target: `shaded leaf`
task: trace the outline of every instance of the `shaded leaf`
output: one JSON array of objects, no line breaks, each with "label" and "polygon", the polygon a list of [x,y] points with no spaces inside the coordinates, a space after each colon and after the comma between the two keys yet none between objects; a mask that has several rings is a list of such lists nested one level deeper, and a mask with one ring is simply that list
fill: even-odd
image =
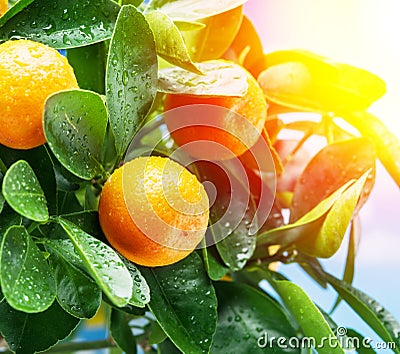
[{"label": "shaded leaf", "polygon": [[56,301],[50,308],[43,312],[35,314],[30,314],[13,309],[5,300],[0,303],[0,332],[6,340],[11,350],[19,354],[31,354],[34,352],[43,351],[53,346],[61,340],[69,336],[79,323],[80,320],[72,316],[64,311]]},{"label": "shaded leaf", "polygon": [[215,248],[211,249],[211,247],[205,247],[205,245],[203,245],[202,250],[203,259],[207,273],[211,280],[217,281],[227,274],[229,268],[226,267],[220,259],[215,253]]},{"label": "shaded leaf", "polygon": [[112,337],[120,349],[124,351],[127,354],[136,354],[137,352],[136,340],[128,324],[129,319],[124,312],[112,308],[110,316],[110,333]]},{"label": "shaded leaf", "polygon": [[[346,332],[347,337],[351,339],[353,343],[361,343],[359,344],[361,345],[356,348],[358,354],[376,354],[376,351],[371,348],[370,341],[359,333],[357,332],[353,329],[347,329],[347,334]],[[352,348],[346,348],[349,349],[354,349]],[[367,344],[366,342],[367,339]]]},{"label": "shaded leaf", "polygon": [[245,95],[248,88],[246,71],[241,67],[233,63],[221,60],[215,60],[196,64],[198,68],[204,75],[196,74],[180,68],[169,68],[160,70],[159,73],[158,89],[162,92],[171,94],[207,96],[218,96],[241,97]]},{"label": "shaded leaf", "polygon": [[58,49],[84,46],[93,43],[103,41],[110,38],[114,27],[118,12],[120,8],[114,1],[108,0],[104,0],[80,1],[76,2],[64,1],[50,2],[46,0],[37,0],[33,1],[24,1],[22,5],[17,4],[14,10],[12,10],[0,20],[0,41],[4,41],[10,39],[29,39],[46,44]]},{"label": "shaded leaf", "polygon": [[152,31],[144,16],[132,6],[123,6],[119,14],[116,26],[111,40],[106,75],[106,99],[109,116],[110,125],[115,137],[116,149],[119,156],[123,156],[133,137],[140,128],[151,107],[157,91],[157,59],[156,48]]},{"label": "shaded leaf", "polygon": [[0,275],[2,291],[8,303],[15,309],[29,313],[34,313],[43,311],[50,307],[54,300],[56,295],[56,285],[47,263],[41,252],[23,226],[11,226],[4,236],[1,246],[1,254]]},{"label": "shaded leaf", "polygon": [[132,280],[126,267],[116,253],[110,247],[86,233],[71,222],[61,218],[57,220],[67,234],[74,246],[75,250],[89,273],[107,296],[116,306],[123,306],[127,304],[132,294]]},{"label": "shaded leaf", "polygon": [[213,335],[216,327],[217,313],[217,301],[214,289],[205,271],[200,257],[194,252],[183,260],[170,266],[153,268],[140,267],[141,272],[146,279],[151,289],[151,299],[148,306],[162,328],[168,336],[182,352],[199,353],[208,352],[211,345]]},{"label": "shaded leaf", "polygon": [[67,51],[67,57],[69,62],[73,68],[78,84],[81,89],[94,91],[100,94],[105,94],[105,79],[106,57],[106,46],[104,42],[100,43],[97,43],[78,48],[72,48]]},{"label": "shaded leaf", "polygon": [[292,337],[296,337],[296,331],[292,326],[284,309],[275,301],[265,294],[246,285],[226,282],[217,282],[215,286],[218,299],[218,319],[217,330],[212,343],[211,353],[235,353],[239,354],[252,353],[264,353],[268,351],[280,353],[300,353],[301,349],[281,349],[272,341],[273,348],[269,347],[271,337],[282,337],[288,340]]},{"label": "shaded leaf", "polygon": [[35,174],[30,166],[26,161],[20,160],[12,165],[7,171],[3,179],[2,192],[5,199],[10,206],[17,212],[23,216],[35,221],[42,222],[47,221],[49,216],[45,196],[43,191]]},{"label": "shaded leaf", "polygon": [[[339,342],[322,314],[305,292],[297,285],[289,281],[280,280],[282,281],[275,281],[275,286],[285,305],[296,319],[306,337],[315,339],[315,343],[317,343],[317,348],[319,354],[333,354],[338,353],[345,354]],[[329,341],[325,340],[329,337]]]},{"label": "shaded leaf", "polygon": [[78,318],[91,318],[96,314],[99,307],[100,307],[102,295],[100,289],[94,281],[73,265],[69,263],[67,258],[64,258],[63,254],[58,252],[50,247],[45,247],[50,253],[49,261],[53,271],[57,285],[57,300],[64,310],[70,314]]},{"label": "shaded leaf", "polygon": [[4,235],[10,227],[15,225],[19,227],[22,223],[22,216],[14,211],[13,209],[6,204],[0,216],[0,246]]},{"label": "shaded leaf", "polygon": [[153,11],[146,14],[146,18],[153,32],[157,50],[157,54],[167,61],[172,64],[193,72],[198,74],[202,74],[197,67],[192,61],[181,34],[179,30],[172,20],[164,13],[160,11]]},{"label": "shaded leaf", "polygon": [[386,342],[394,342],[397,346],[392,350],[396,353],[400,353],[400,325],[393,315],[390,313],[377,302],[373,299],[361,291],[342,281],[326,273],[327,280],[334,288],[338,293],[369,326]]},{"label": "shaded leaf", "polygon": [[77,90],[70,90],[56,93],[48,98],[45,105],[43,124],[46,138],[51,149],[57,158],[67,170],[81,178],[88,180],[104,172],[101,162],[102,147],[107,123],[107,112],[103,100],[99,95],[89,91]]}]

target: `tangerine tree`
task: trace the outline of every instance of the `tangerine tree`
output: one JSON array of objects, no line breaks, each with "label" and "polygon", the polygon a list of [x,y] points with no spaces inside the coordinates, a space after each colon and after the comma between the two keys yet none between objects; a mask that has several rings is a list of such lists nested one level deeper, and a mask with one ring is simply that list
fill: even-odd
[{"label": "tangerine tree", "polygon": [[[359,228],[359,213],[374,187],[376,163],[379,159],[395,182],[400,185],[400,144],[396,137],[367,108],[385,94],[385,83],[373,73],[301,50],[286,50],[264,54],[260,39],[249,18],[243,15],[244,0],[203,1],[195,0],[63,1],[19,0],[0,17],[0,181],[0,350],[5,353],[72,352],[84,349],[110,348],[113,352],[137,353],[138,348],[147,353],[310,353],[343,353],[354,345],[359,353],[374,352],[367,337],[355,329],[344,330],[336,324],[334,314],[319,306],[319,299],[310,297],[296,280],[285,276],[286,264],[296,264],[322,287],[332,286],[340,301],[345,301],[395,353],[400,353],[400,324],[382,305],[352,285]],[[108,338],[93,342],[72,342],[79,324],[101,312],[107,315]],[[331,275],[320,261],[333,255],[341,248],[348,249],[344,275]],[[307,143],[317,135],[324,146],[310,150]],[[288,136],[287,131],[296,131],[298,139]]]}]

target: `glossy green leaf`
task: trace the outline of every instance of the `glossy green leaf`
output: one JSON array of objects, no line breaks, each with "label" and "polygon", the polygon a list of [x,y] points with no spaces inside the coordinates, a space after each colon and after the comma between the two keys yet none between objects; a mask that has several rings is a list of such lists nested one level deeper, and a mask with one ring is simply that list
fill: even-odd
[{"label": "glossy green leaf", "polygon": [[45,247],[50,253],[49,261],[57,284],[57,300],[63,309],[70,314],[78,318],[91,318],[96,314],[101,302],[102,294],[100,289],[94,281],[73,265],[69,263],[67,259],[60,253],[50,247]]},{"label": "glossy green leaf", "polygon": [[323,148],[311,159],[303,170],[294,188],[292,203],[290,209],[290,223],[297,220],[313,208],[322,200],[326,198],[341,186],[350,180],[360,178],[367,170],[372,169],[365,187],[363,191],[363,195],[359,203],[359,208],[366,201],[372,189],[375,179],[375,167],[376,153],[374,144],[370,139],[364,138],[354,138],[329,144]]},{"label": "glossy green leaf", "polygon": [[159,322],[154,321],[151,325],[151,331],[149,337],[149,344],[158,344],[166,340],[167,338],[167,336],[158,323]]},{"label": "glossy green leaf", "polygon": [[145,11],[156,10],[158,9],[164,12],[170,17],[175,20],[192,21],[209,17],[222,13],[242,5],[248,0],[228,0],[212,1],[208,2],[200,0],[151,0],[148,5]]},{"label": "glossy green leaf", "polygon": [[118,12],[120,8],[114,1],[108,0],[79,1],[77,2],[68,1],[50,2],[46,0],[35,0],[26,6],[27,1],[22,5],[18,5],[18,9],[24,7],[21,11],[13,10],[5,18],[0,21],[0,41],[4,41],[10,39],[29,39],[46,44],[57,49],[78,47],[106,40],[110,38],[114,27]]},{"label": "glossy green leaf", "polygon": [[328,274],[326,276],[328,281],[338,293],[369,326],[386,342],[395,342],[396,348],[392,350],[396,353],[400,353],[400,324],[391,313],[390,313],[377,302],[373,299],[361,291],[342,281]]},{"label": "glossy green leaf", "polygon": [[269,100],[276,104],[303,111],[332,112],[346,112],[356,110],[364,110],[383,95],[386,91],[385,83],[380,78],[365,70],[345,64],[339,64],[310,52],[298,50],[291,50],[287,51],[280,51],[268,54],[265,58],[267,69],[261,73],[258,78],[260,85]]},{"label": "glossy green leaf", "polygon": [[224,96],[241,97],[245,95],[248,89],[247,76],[248,75],[244,69],[238,65],[233,63],[221,60],[214,60],[196,64],[198,68],[204,75],[196,74],[178,67],[159,70],[159,78],[158,89],[162,92],[172,94],[178,94],[206,96]]},{"label": "glossy green leaf", "polygon": [[103,100],[99,95],[89,91],[77,90],[57,92],[48,98],[45,105],[43,124],[46,138],[51,149],[57,158],[63,165],[68,170],[81,178],[89,180],[98,175],[102,174],[104,170],[101,164],[101,159],[102,147],[107,124],[107,112]]},{"label": "glossy green leaf", "polygon": [[356,128],[362,135],[362,136],[370,138],[375,144],[378,156],[380,160],[395,182],[400,186],[400,144],[399,140],[385,125],[382,121],[372,114],[368,112],[352,112],[354,113],[344,114],[340,116]]},{"label": "glossy green leaf", "polygon": [[143,124],[144,120],[150,109],[157,91],[157,55],[153,34],[148,23],[143,15],[132,6],[123,6],[120,12],[110,45],[106,76],[106,98],[110,124],[115,140],[117,153],[119,157],[123,156],[133,137]]},{"label": "glossy green leaf", "polygon": [[100,94],[105,94],[105,80],[106,58],[106,46],[104,42],[102,42],[78,48],[72,48],[67,51],[67,57],[69,62],[73,68],[78,84],[81,89],[94,91]]},{"label": "glossy green leaf", "polygon": [[169,266],[153,268],[139,267],[151,290],[151,299],[148,306],[162,328],[168,336],[181,351],[187,353],[207,353],[211,345],[213,335],[215,331],[217,318],[217,301],[214,289],[205,271],[200,257],[194,252],[181,261]]},{"label": "glossy green leaf", "polygon": [[112,309],[110,316],[110,333],[112,337],[120,349],[124,351],[127,354],[137,354],[137,348],[136,341],[131,329],[128,324],[128,322],[130,319],[125,313],[116,309]]},{"label": "glossy green leaf", "polygon": [[98,212],[96,211],[81,211],[79,212],[74,212],[67,214],[62,215],[63,218],[71,222],[87,233],[96,238],[100,240],[105,241],[106,239],[101,229],[99,221]]},{"label": "glossy green leaf", "polygon": [[297,248],[306,254],[316,257],[327,258],[331,257],[339,248],[350,222],[366,181],[369,174],[369,170],[354,183],[354,184],[347,189],[333,205],[327,214],[318,233],[307,235],[305,234],[296,241]]},{"label": "glossy green leaf", "polygon": [[292,349],[288,348],[284,350],[278,347],[277,342],[271,341],[271,337],[280,337],[285,338],[287,342],[292,337],[296,337],[296,331],[292,326],[284,309],[275,301],[265,294],[247,285],[228,282],[217,282],[215,286],[218,299],[218,319],[217,330],[212,343],[211,353],[235,353],[239,354],[272,352],[277,353],[300,353],[301,349]]},{"label": "glossy green leaf", "polygon": [[317,206],[294,223],[285,225],[281,227],[269,230],[257,236],[257,249],[263,245],[272,245],[274,244],[287,245],[294,242],[302,235],[313,234],[318,232],[322,226],[322,224],[326,215],[335,203],[335,202],[339,200],[344,191],[354,184],[354,181],[349,181],[326,199],[322,200]]},{"label": "glossy green leaf", "polygon": [[143,0],[122,0],[120,1],[121,5],[132,5],[136,7],[138,7],[142,4]]},{"label": "glossy green leaf", "polygon": [[134,306],[143,308],[150,300],[150,290],[148,285],[145,279],[142,275],[137,267],[133,263],[121,256],[121,257],[131,276],[133,281],[133,288],[132,295],[129,301],[129,304]]},{"label": "glossy green leaf", "polygon": [[2,188],[2,192],[7,203],[17,212],[23,216],[32,220],[40,222],[47,221],[49,216],[45,196],[35,174],[30,166],[26,161],[20,160],[12,165],[7,171],[4,177]]},{"label": "glossy green leaf", "polygon": [[192,61],[181,34],[179,30],[172,20],[164,13],[160,11],[153,11],[146,14],[146,18],[153,32],[157,50],[157,54],[167,61],[172,64],[193,72],[198,74],[202,74],[197,67]]},{"label": "glossy green leaf", "polygon": [[13,149],[0,145],[0,155],[2,160],[7,167],[9,167],[19,160],[26,160],[34,172],[44,193],[47,202],[47,206],[50,214],[57,214],[56,179],[54,168],[54,157],[48,147],[44,145],[28,150],[19,150]]},{"label": "glossy green leaf", "polygon": [[3,237],[1,248],[1,254],[0,275],[2,290],[7,302],[15,309],[29,313],[34,313],[43,311],[50,307],[54,300],[56,295],[56,284],[48,265],[41,252],[23,226],[11,226]]},{"label": "glossy green leaf", "polygon": [[117,306],[123,306],[127,304],[132,294],[132,279],[126,267],[114,250],[102,242],[96,239],[79,228],[74,224],[64,219],[57,220],[68,235],[74,246],[76,251],[89,273],[110,300]]},{"label": "glossy green leaf", "polygon": [[50,308],[43,312],[35,314],[31,314],[14,310],[6,301],[0,302],[0,331],[7,342],[11,350],[20,354],[31,354],[35,352],[43,351],[53,346],[63,339],[69,336],[79,323],[80,320],[72,316],[64,311],[56,301]]},{"label": "glossy green leaf", "polygon": [[205,247],[205,245],[203,245],[202,250],[203,259],[207,273],[210,278],[210,279],[215,281],[219,280],[224,276],[226,275],[229,269],[223,264],[222,260],[217,259],[219,255],[213,254],[215,253],[215,249],[211,250],[211,248],[209,247]]},{"label": "glossy green leaf", "polygon": [[314,339],[319,354],[337,354],[335,353],[345,354],[339,342],[322,314],[309,297],[299,286],[289,281],[282,281],[275,281],[275,286],[285,305],[287,307],[301,327],[302,331],[306,337]]}]

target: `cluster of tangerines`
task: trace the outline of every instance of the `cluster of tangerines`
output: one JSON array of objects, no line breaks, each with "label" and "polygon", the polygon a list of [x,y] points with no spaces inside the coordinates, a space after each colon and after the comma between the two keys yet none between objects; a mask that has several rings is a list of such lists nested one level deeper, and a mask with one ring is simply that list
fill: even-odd
[{"label": "cluster of tangerines", "polygon": [[[104,233],[113,247],[126,257],[136,263],[148,266],[161,266],[177,262],[193,251],[203,238],[209,222],[209,201],[204,188],[197,178],[184,167],[168,158],[152,156],[137,158],[126,163],[112,172],[104,186],[99,200],[99,220]],[[242,117],[257,133],[243,143],[236,133],[231,132],[232,123],[228,114],[222,117],[222,129],[208,126],[182,129],[171,134],[177,145],[182,146],[198,140],[213,142],[225,147],[235,156],[239,157],[244,165],[251,168],[255,158],[247,152],[261,136],[268,141],[265,125],[267,118],[267,103],[262,89],[256,79],[266,66],[261,44],[252,24],[243,14],[242,6],[204,20],[205,28],[190,36],[182,33],[194,62],[218,59],[233,61],[247,69],[247,93],[242,97],[214,97],[187,95],[183,93],[166,95],[164,110],[168,111],[179,107],[204,104],[222,107]],[[10,40],[0,45],[0,143],[14,149],[30,149],[46,143],[46,139],[42,125],[42,116],[46,99],[56,91],[79,88],[74,73],[67,59],[55,50],[43,44],[27,40]],[[237,132],[241,130],[244,136],[247,132],[240,127],[234,127]],[[135,221],[140,220],[139,226]]]}]

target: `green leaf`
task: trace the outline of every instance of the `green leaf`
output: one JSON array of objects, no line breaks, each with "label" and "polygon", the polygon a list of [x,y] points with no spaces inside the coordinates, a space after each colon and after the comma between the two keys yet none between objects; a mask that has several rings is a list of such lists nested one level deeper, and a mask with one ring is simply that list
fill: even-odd
[{"label": "green leaf", "polygon": [[143,0],[121,0],[121,5],[132,5],[136,7],[138,7],[142,4]]},{"label": "green leaf", "polygon": [[329,258],[338,250],[342,242],[344,236],[352,218],[355,209],[370,171],[368,171],[356,181],[356,182],[346,190],[334,204],[327,214],[318,233],[307,235],[304,234],[295,242],[298,249],[308,255],[316,257]]},{"label": "green leaf", "polygon": [[89,273],[107,296],[115,305],[120,307],[127,304],[132,294],[132,280],[126,267],[114,250],[102,242],[96,239],[79,228],[74,224],[61,218],[57,220],[68,235],[74,246],[76,251]]},{"label": "green leaf", "polygon": [[178,66],[186,70],[199,74],[202,73],[192,61],[181,34],[178,28],[170,18],[164,13],[160,11],[152,11],[145,16],[153,32],[156,45],[157,54],[170,63]]},{"label": "green leaf", "polygon": [[64,310],[70,314],[78,318],[91,318],[96,314],[101,302],[102,294],[100,289],[94,281],[73,265],[68,262],[68,259],[64,258],[63,254],[58,252],[50,247],[46,247],[50,254],[49,261],[54,274],[57,285],[57,300]]},{"label": "green leaf", "polygon": [[[367,345],[365,342],[366,338],[357,332],[353,329],[347,329],[347,333],[346,334],[348,338],[351,338],[351,342],[356,344],[360,343],[360,346],[357,346],[356,350],[358,354],[376,354],[375,350],[371,349],[370,340]],[[350,350],[354,348],[348,348]]]},{"label": "green leaf", "polygon": [[56,285],[47,263],[39,249],[33,241],[23,226],[11,226],[4,236],[1,246],[1,253],[0,276],[2,291],[8,303],[15,309],[29,313],[34,313],[43,311],[50,307],[54,301],[56,294]]},{"label": "green leaf", "polygon": [[154,321],[151,325],[151,331],[149,337],[149,344],[158,344],[166,340],[167,338],[167,336],[158,323],[159,322]]},{"label": "green leaf", "polygon": [[18,311],[9,306],[5,300],[0,303],[0,331],[7,342],[11,350],[20,354],[31,354],[35,352],[43,351],[53,346],[61,340],[69,336],[79,323],[80,320],[70,315],[63,310],[56,301],[50,308],[43,312],[36,314],[31,314]]},{"label": "green leaf", "polygon": [[40,222],[47,221],[49,216],[44,193],[35,174],[30,166],[26,161],[20,160],[12,165],[7,171],[4,177],[2,188],[3,195],[8,204],[17,212],[23,216],[32,220]]},{"label": "green leaf", "polygon": [[102,241],[106,241],[105,237],[100,226],[99,219],[97,211],[80,211],[62,215],[63,218],[71,222],[90,235]]},{"label": "green leaf", "polygon": [[218,260],[216,255],[211,251],[210,247],[206,247],[203,243],[202,251],[203,259],[205,266],[207,272],[210,278],[210,279],[215,281],[219,280],[224,276],[226,275],[229,269],[223,264],[222,260]]},{"label": "green leaf", "polygon": [[294,223],[285,225],[284,226],[269,230],[257,236],[257,249],[264,245],[270,245],[279,244],[284,246],[293,243],[302,235],[317,233],[320,229],[326,215],[335,203],[335,202],[339,200],[344,191],[354,184],[354,181],[350,181],[344,185],[328,197],[322,201],[314,208]]},{"label": "green leaf", "polygon": [[207,26],[205,24],[200,22],[186,21],[182,21],[176,20],[178,21],[174,21],[174,23],[179,30],[183,32],[188,31],[198,30],[203,28]]},{"label": "green leaf", "polygon": [[50,214],[57,214],[57,204],[56,187],[57,189],[53,157],[50,150],[45,145],[29,150],[17,150],[5,147],[0,145],[0,155],[2,160],[8,168],[9,167],[19,160],[25,160],[30,165],[36,176],[47,200],[47,205]]},{"label": "green leaf", "polygon": [[[120,7],[113,1],[109,0],[75,1],[64,1],[50,2],[46,0],[35,0],[26,7],[27,1],[22,5],[18,5],[18,9],[11,10],[11,13],[0,20],[0,42],[10,39],[29,39],[46,44],[57,49],[78,47],[110,39]],[[22,7],[25,7],[18,12]]]},{"label": "green leaf", "polygon": [[67,170],[84,179],[89,180],[97,175],[101,175],[104,171],[101,162],[102,147],[107,124],[107,112],[103,100],[99,95],[89,91],[77,90],[57,92],[48,98],[45,105],[44,116],[44,129],[46,138],[51,149],[57,158]]},{"label": "green leaf", "polygon": [[361,291],[342,281],[326,273],[326,276],[328,281],[338,293],[369,326],[386,342],[395,342],[396,348],[392,350],[396,353],[400,353],[400,325],[391,313],[390,313],[377,302],[373,299]]},{"label": "green leaf", "polygon": [[178,94],[206,96],[218,96],[241,97],[245,95],[248,89],[247,76],[246,70],[236,64],[221,60],[213,60],[197,64],[198,69],[204,74],[202,75],[193,73],[178,67],[162,69],[159,73],[158,89],[162,92],[172,94]]},{"label": "green leaf", "polygon": [[0,19],[0,27],[1,27],[11,18],[20,12],[35,0],[19,0],[10,8],[8,10]]},{"label": "green leaf", "polygon": [[150,109],[156,94],[157,82],[157,55],[153,34],[144,16],[132,6],[123,6],[120,12],[111,41],[106,74],[106,98],[111,128],[114,134],[118,156],[122,158],[133,137],[143,124],[144,120]]},{"label": "green leaf", "polygon": [[216,15],[235,8],[244,4],[248,0],[228,0],[214,1],[192,0],[151,0],[148,5],[145,11],[155,10],[159,9],[165,13],[174,20],[193,21]]},{"label": "green leaf", "polygon": [[244,186],[239,176],[235,176],[235,163],[225,162],[218,165],[208,162],[201,162],[197,161],[196,165],[200,173],[200,179],[205,180],[209,183],[213,184],[216,189],[217,193],[215,201],[210,209],[211,231],[212,240],[214,241],[219,254],[224,262],[231,270],[236,271],[242,269],[253,254],[256,244],[257,221],[255,220],[256,206],[250,195],[249,186]]},{"label": "green leaf", "polygon": [[296,337],[296,331],[292,326],[284,309],[275,301],[265,294],[247,285],[227,282],[216,282],[215,286],[218,299],[218,319],[217,330],[213,340],[212,353],[236,353],[238,354],[274,352],[279,353],[300,353],[300,349],[289,349],[283,350],[278,347],[276,341],[274,348],[269,346],[271,337],[283,337],[288,341],[291,337]]},{"label": "green leaf", "polygon": [[[356,216],[351,223],[349,239],[348,249],[345,268],[343,276],[343,281],[351,285],[353,281],[354,276],[355,264],[356,250],[358,242],[360,238],[361,228],[359,216]],[[337,299],[331,310],[331,314],[335,310],[341,301],[341,297],[338,295]]]},{"label": "green leaf", "polygon": [[121,257],[131,276],[133,281],[133,288],[132,295],[129,301],[129,304],[134,306],[143,308],[150,300],[150,290],[148,285],[145,279],[142,275],[137,267],[131,262],[125,258],[121,256]]},{"label": "green leaf", "polygon": [[131,329],[128,324],[128,321],[131,319],[123,312],[112,308],[110,316],[110,333],[112,337],[120,349],[124,351],[127,354],[136,354],[137,350],[136,341]]},{"label": "green leaf", "polygon": [[290,209],[290,222],[297,220],[317,205],[322,200],[326,198],[341,186],[352,179],[360,178],[367,170],[372,169],[371,173],[364,189],[363,195],[359,203],[360,207],[367,199],[372,189],[375,179],[375,167],[376,153],[374,144],[369,138],[354,138],[329,144],[323,148],[310,160],[298,179],[294,189],[292,203]]},{"label": "green leaf", "polygon": [[6,204],[4,207],[3,211],[0,216],[0,246],[4,235],[10,227],[15,225],[19,227],[22,223],[22,219],[21,215],[17,213]]},{"label": "green leaf", "polygon": [[72,48],[67,51],[67,57],[69,62],[73,68],[78,84],[81,89],[94,91],[100,94],[105,94],[105,79],[106,57],[106,46],[104,42],[102,42],[78,48]]},{"label": "green leaf", "polygon": [[364,110],[383,95],[386,91],[385,83],[378,77],[365,70],[345,64],[339,64],[329,61],[328,59],[306,51],[292,50],[270,53],[264,57],[268,68],[259,75],[258,80],[268,100],[279,105],[302,111],[333,112],[346,112],[356,110]]},{"label": "green leaf", "polygon": [[208,352],[211,344],[213,335],[215,331],[217,318],[217,302],[214,289],[205,271],[200,257],[194,252],[180,262],[166,267],[150,268],[140,267],[141,272],[146,279],[151,289],[151,299],[148,305],[161,327],[172,341],[182,352],[194,354]]},{"label": "green leaf", "polygon": [[343,114],[340,116],[356,128],[362,135],[362,136],[370,138],[375,144],[378,156],[380,160],[395,182],[400,186],[400,143],[398,138],[386,127],[382,121],[372,114],[368,112],[355,112]]},{"label": "green leaf", "polygon": [[315,339],[316,348],[319,354],[334,354],[338,353],[345,354],[339,342],[322,314],[305,292],[297,285],[289,281],[285,281],[275,281],[275,286],[285,305],[296,319],[306,337]]}]

